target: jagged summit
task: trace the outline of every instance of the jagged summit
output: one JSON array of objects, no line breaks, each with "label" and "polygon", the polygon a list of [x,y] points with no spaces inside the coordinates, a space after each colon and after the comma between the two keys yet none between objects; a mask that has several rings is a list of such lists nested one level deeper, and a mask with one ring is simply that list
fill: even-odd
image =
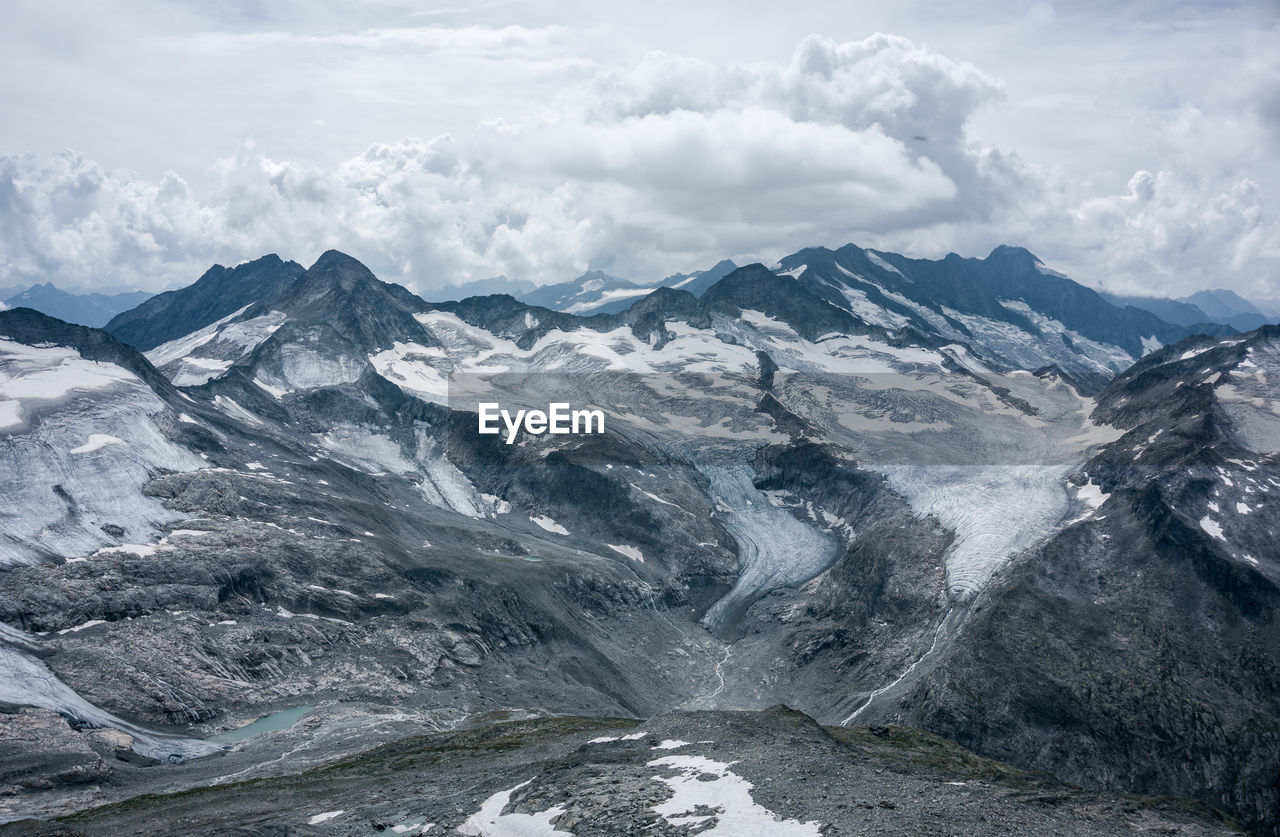
[{"label": "jagged summit", "polygon": [[1168,323],[1147,311],[1113,305],[1092,290],[1047,267],[1026,248],[1001,245],[984,259],[966,258],[953,253],[940,260],[916,259],[864,249],[850,244],[833,251],[823,247],[807,248],[783,259],[775,270],[815,288],[831,288],[844,299],[832,301],[868,322],[888,328],[909,328],[937,340],[959,342],[973,346],[992,359],[1026,368],[1054,363],[1086,386],[1095,390],[1148,351],[1195,333],[1226,334],[1232,329],[1211,323],[1191,327]]},{"label": "jagged summit", "polygon": [[268,303],[289,288],[305,272],[301,265],[272,254],[231,268],[214,265],[191,286],[158,294],[132,309],[115,316],[104,328],[119,339],[144,352],[176,338],[189,334],[214,322],[255,305]]},{"label": "jagged summit", "polygon": [[624,309],[637,298],[649,293],[651,289],[595,269],[567,282],[543,286],[523,294],[519,297],[528,304],[574,314],[601,313],[615,313]]},{"label": "jagged summit", "polygon": [[[430,305],[336,251],[305,268],[274,258],[218,269],[125,320],[137,333],[174,335],[141,356],[112,337],[17,310],[0,318],[0,483],[7,501],[0,530],[0,725],[34,743],[0,760],[56,785],[84,775],[65,768],[72,753],[110,796],[324,763],[428,729],[451,730],[449,748],[491,758],[491,718],[647,717],[692,709],[761,709],[781,702],[871,741],[858,725],[905,721],[1084,787],[1196,797],[1255,824],[1276,821],[1280,730],[1274,497],[1280,488],[1279,331],[1203,336],[1115,308],[1012,247],[980,259],[917,260],[854,246],[804,249],[776,267],[734,266],[699,297],[684,287],[645,288],[619,312],[580,316],[495,294]],[[656,758],[738,759],[721,741],[676,722],[631,739],[607,730],[559,736],[550,760],[568,765],[583,748],[626,760],[650,783]],[[477,432],[481,401],[533,408],[562,402],[608,411],[604,433],[500,436]],[[548,813],[575,784],[520,785],[525,772],[449,807],[451,823],[507,798]],[[57,814],[89,797],[57,786],[48,795],[10,794],[14,811]],[[308,814],[343,830],[368,820],[358,792]],[[172,766],[167,756],[209,752],[205,736],[233,729],[247,738],[221,758]],[[254,740],[249,721],[281,712],[308,720]],[[812,832],[844,815],[833,809],[786,809]],[[815,734],[814,776],[834,752]],[[795,741],[782,741],[776,761],[795,765]],[[972,806],[971,787],[935,790]],[[759,805],[781,807],[761,778]],[[133,724],[183,735],[162,740]]]},{"label": "jagged summit", "polygon": [[[984,258],[912,259],[849,244],[835,250],[810,246],[784,258],[772,272],[788,281],[773,282],[761,264],[739,267],[725,259],[707,271],[675,277],[668,287],[694,293],[698,305],[593,270],[569,283],[541,288],[516,298],[529,309],[512,318],[498,310],[484,314],[482,302],[463,307],[474,322],[503,323],[502,332],[526,344],[574,316],[604,317],[586,328],[603,329],[625,322],[642,338],[650,334],[655,312],[679,309],[683,317],[705,317],[717,309],[729,315],[746,308],[777,317],[811,340],[827,334],[881,334],[885,339],[928,346],[962,343],[1004,367],[1033,369],[1053,364],[1088,390],[1095,391],[1145,353],[1196,332],[1227,333],[1221,325],[1174,325],[1142,309],[1116,307],[1093,291],[1048,268],[1026,248],[1001,245]],[[330,249],[306,270],[273,254],[231,269],[214,266],[191,287],[163,294],[112,320],[107,329],[122,339],[148,350],[204,327],[220,329],[280,311],[293,327],[331,328],[340,339],[371,349],[389,349],[397,342],[433,345],[433,338],[417,325],[413,316],[431,306],[401,286],[382,282],[355,257]],[[185,380],[203,379],[194,369]]]},{"label": "jagged summit", "polygon": [[362,263],[350,256],[335,250],[328,250],[287,291],[268,303],[272,309],[283,312],[291,323],[312,325],[332,329],[337,336],[356,345],[360,351],[374,352],[391,347],[397,340],[430,344],[434,341],[413,318],[413,314],[425,307],[425,303],[402,286],[381,281]]}]

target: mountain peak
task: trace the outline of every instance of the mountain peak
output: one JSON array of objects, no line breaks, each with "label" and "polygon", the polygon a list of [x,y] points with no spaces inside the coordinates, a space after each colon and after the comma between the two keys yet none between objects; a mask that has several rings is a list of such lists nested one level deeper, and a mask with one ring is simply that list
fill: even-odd
[{"label": "mountain peak", "polygon": [[279,264],[283,263],[283,259],[276,253],[268,253],[256,259],[245,261],[236,267],[242,267],[246,265],[267,266],[274,264]]},{"label": "mountain peak", "polygon": [[1034,253],[1024,247],[1002,244],[994,248],[986,258],[986,260],[1002,260],[1035,264],[1044,264]]},{"label": "mountain peak", "polygon": [[259,303],[268,304],[277,298],[305,273],[302,266],[292,261],[286,262],[274,253],[230,268],[215,263],[193,285],[159,294],[113,317],[104,328],[118,339],[144,352],[173,339],[189,334],[245,307]]},{"label": "mountain peak", "polygon": [[114,316],[146,299],[150,295],[142,292],[130,292],[107,294],[97,292],[75,293],[59,289],[50,281],[31,286],[3,301],[10,307],[27,307],[66,322],[93,327],[102,327]]},{"label": "mountain peak", "polygon": [[432,340],[411,315],[425,306],[423,301],[401,286],[378,279],[369,268],[354,257],[336,250],[328,250],[303,274],[301,279],[271,303],[296,323],[323,325],[364,350],[376,351],[390,347],[396,340],[408,337],[427,345]]},{"label": "mountain peak", "polygon": [[356,271],[372,276],[373,275],[366,266],[354,257],[335,249],[331,249],[324,252],[308,270],[309,273],[331,271],[331,270]]},{"label": "mountain peak", "polygon": [[576,281],[595,279],[601,279],[613,281],[623,281],[599,269],[590,269],[582,274]]},{"label": "mountain peak", "polygon": [[1261,311],[1250,302],[1231,290],[1218,288],[1201,290],[1183,298],[1179,301],[1195,305],[1207,314],[1216,317],[1228,317],[1241,314],[1263,315]]}]

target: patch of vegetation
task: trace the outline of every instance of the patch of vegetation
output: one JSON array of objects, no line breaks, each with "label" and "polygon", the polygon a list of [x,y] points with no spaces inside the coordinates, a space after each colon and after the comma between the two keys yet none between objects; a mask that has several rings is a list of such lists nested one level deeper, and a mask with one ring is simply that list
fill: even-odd
[{"label": "patch of vegetation", "polygon": [[432,766],[458,754],[475,756],[521,749],[555,737],[636,727],[636,720],[572,717],[556,717],[498,723],[479,728],[417,736],[393,742],[319,766],[293,776],[257,778],[233,783],[200,786],[166,794],[144,794],[122,801],[77,812],[58,818],[57,822],[75,823],[94,822],[177,806],[181,807],[217,805],[209,799],[225,800],[224,807],[233,799],[243,799],[259,793],[279,798],[316,791],[317,786],[367,778],[373,775],[408,772]]},{"label": "patch of vegetation", "polygon": [[895,725],[862,727],[823,727],[827,733],[862,756],[884,764],[887,768],[909,773],[928,772],[940,778],[952,779],[979,780],[1021,789],[1038,789],[1060,784],[1050,776],[1023,771],[1006,764],[977,754],[951,740],[917,728]]}]

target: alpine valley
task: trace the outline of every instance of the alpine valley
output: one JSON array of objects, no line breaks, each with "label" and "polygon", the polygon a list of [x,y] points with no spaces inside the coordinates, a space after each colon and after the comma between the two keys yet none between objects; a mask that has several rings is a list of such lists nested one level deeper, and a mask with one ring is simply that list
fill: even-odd
[{"label": "alpine valley", "polygon": [[[0,834],[372,834],[563,835],[1280,834],[1280,327],[1168,322],[1144,308],[1116,305],[1015,247],[931,262],[850,246],[801,250],[772,267],[726,262],[644,288],[600,274],[534,291],[428,302],[333,250],[308,268],[273,256],[208,271],[189,287],[156,295],[93,330],[22,308],[0,312],[0,814]],[[476,432],[479,401],[518,406],[564,402],[605,412],[605,433],[522,435],[514,443]]]}]

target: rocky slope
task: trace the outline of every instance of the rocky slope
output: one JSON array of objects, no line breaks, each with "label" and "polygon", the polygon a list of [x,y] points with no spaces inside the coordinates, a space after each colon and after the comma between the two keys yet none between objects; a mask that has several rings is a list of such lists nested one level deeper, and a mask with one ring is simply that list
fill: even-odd
[{"label": "rocky slope", "polygon": [[[147,302],[111,329],[147,351],[25,311],[0,312],[0,445],[7,490],[22,500],[3,517],[0,660],[8,679],[0,704],[16,710],[13,740],[31,741],[11,763],[6,817],[71,811],[118,795],[111,786],[176,790],[220,777],[284,774],[425,730],[471,729],[498,714],[648,717],[687,710],[761,709],[783,701],[828,724],[858,725],[900,718],[1016,764],[1095,788],[1197,797],[1265,831],[1275,819],[1274,670],[1271,470],[1276,442],[1274,332],[1198,339],[1156,351],[1110,383],[1141,352],[1183,331],[1112,308],[1019,251],[926,263],[845,247],[802,252],[803,264],[736,268],[701,295],[662,287],[618,313],[581,317],[499,295],[429,304],[333,251],[307,269],[268,256]],[[605,411],[605,433],[512,439],[476,432],[480,402],[543,408],[555,400]],[[261,717],[312,712],[283,754],[259,741],[212,760],[205,737]],[[761,804],[788,820],[847,821]],[[936,782],[946,804],[971,809]],[[71,720],[70,738],[48,712]]]},{"label": "rocky slope", "polygon": [[298,775],[244,781],[183,794],[148,796],[75,814],[52,824],[14,823],[0,832],[13,835],[92,835],[151,830],[157,823],[182,823],[183,834],[198,835],[240,832],[308,834],[613,835],[623,834],[916,835],[952,834],[1023,835],[1037,829],[1065,835],[1228,835],[1236,830],[1192,806],[1151,799],[1088,793],[980,757],[926,733],[902,728],[824,729],[805,716],[780,707],[757,713],[696,712],[662,716],[648,721],[561,718],[509,723],[462,732],[411,738]]},{"label": "rocky slope", "polygon": [[1193,796],[1234,811],[1254,828],[1266,830],[1280,820],[1280,625],[1280,555],[1275,548],[1276,492],[1280,490],[1280,439],[1273,381],[1280,372],[1280,328],[1268,327],[1239,339],[1189,341],[1147,357],[1101,393],[1095,417],[1128,431],[1083,466],[1076,479],[1098,485],[1100,508],[1015,561],[999,581],[983,593],[950,653],[895,712],[879,713],[911,720],[988,753],[1089,786]]},{"label": "rocky slope", "polygon": [[213,266],[194,284],[183,289],[161,293],[134,308],[116,315],[103,328],[112,335],[143,352],[170,340],[191,334],[218,320],[243,311],[253,305],[267,303],[289,287],[303,272],[302,267],[294,262],[284,262],[274,254],[229,269],[220,265]]},{"label": "rocky slope", "polygon": [[429,301],[444,302],[479,296],[507,294],[530,306],[541,307],[564,313],[586,315],[621,313],[660,287],[680,289],[699,297],[709,288],[738,267],[733,261],[726,259],[705,270],[670,275],[655,283],[636,283],[614,277],[598,270],[592,270],[570,281],[541,286],[536,286],[526,280],[514,280],[502,277],[472,281],[461,285],[449,285],[425,295]]}]

